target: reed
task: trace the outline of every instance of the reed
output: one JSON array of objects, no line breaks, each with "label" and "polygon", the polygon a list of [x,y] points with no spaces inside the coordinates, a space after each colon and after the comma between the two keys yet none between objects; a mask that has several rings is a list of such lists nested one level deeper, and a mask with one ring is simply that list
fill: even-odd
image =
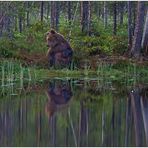
[{"label": "reed", "polygon": [[36,79],[36,74],[31,72],[33,69],[30,67],[25,67],[21,65],[23,64],[19,61],[11,60],[2,60],[0,63],[0,68],[1,66],[0,70],[1,82],[1,87],[5,87],[7,86],[12,87],[15,83],[19,83],[20,84],[20,88],[22,88],[24,83],[24,81],[32,81],[33,79],[32,80],[33,76],[35,81]]}]

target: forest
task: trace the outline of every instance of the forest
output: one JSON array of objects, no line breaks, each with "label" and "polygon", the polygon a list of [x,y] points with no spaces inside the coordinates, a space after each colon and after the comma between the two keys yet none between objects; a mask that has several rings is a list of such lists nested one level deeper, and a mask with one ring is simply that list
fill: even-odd
[{"label": "forest", "polygon": [[131,61],[135,63],[143,63],[147,65],[148,47],[148,6],[147,2],[140,1],[138,2],[122,1],[116,2],[98,1],[53,1],[49,2],[45,1],[33,1],[9,2],[0,1],[0,59],[14,59],[19,61],[28,66],[36,65],[42,68],[48,69],[50,68],[48,60],[46,56],[48,49],[46,42],[46,34],[50,29],[54,29],[65,37],[74,51],[71,64],[71,69],[83,69],[87,68],[95,70],[98,66],[98,63],[103,63],[111,65],[117,64],[121,66],[123,62],[130,65]]}]

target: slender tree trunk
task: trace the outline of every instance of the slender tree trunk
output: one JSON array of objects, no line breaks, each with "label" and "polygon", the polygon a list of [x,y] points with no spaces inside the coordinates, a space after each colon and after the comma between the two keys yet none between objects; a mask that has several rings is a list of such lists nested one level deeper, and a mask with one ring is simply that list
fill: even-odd
[{"label": "slender tree trunk", "polygon": [[23,30],[25,30],[26,24],[25,20],[24,18],[22,22],[23,26]]},{"label": "slender tree trunk", "polygon": [[124,6],[123,2],[119,2],[121,3],[120,6],[120,25],[123,25],[123,20],[124,10]]},{"label": "slender tree trunk", "polygon": [[144,28],[142,42],[142,48],[144,49],[144,53],[148,54],[148,9],[147,12],[145,20]]},{"label": "slender tree trunk", "polygon": [[98,13],[98,17],[100,20],[101,16],[101,9],[99,7]]},{"label": "slender tree trunk", "polygon": [[119,3],[121,2],[116,2],[116,16],[117,24],[121,23],[120,22],[120,7]]},{"label": "slender tree trunk", "polygon": [[72,17],[71,14],[71,1],[66,2],[68,3],[68,9],[67,7],[68,11],[67,9],[68,16],[68,20],[70,24],[72,22],[70,22]]},{"label": "slender tree trunk", "polygon": [[107,4],[105,0],[104,2],[104,26],[106,29],[107,25]]},{"label": "slender tree trunk", "polygon": [[3,21],[4,17],[1,13],[0,15],[0,37],[2,37],[2,33],[3,35],[2,31],[3,33]]},{"label": "slender tree trunk", "polygon": [[48,20],[50,13],[50,3],[48,1],[47,8],[47,20]]},{"label": "slender tree trunk", "polygon": [[57,30],[58,30],[59,18],[59,12],[60,14],[59,7],[59,2],[51,1],[51,20],[50,20],[51,22],[50,26],[51,24],[51,28],[53,28]]},{"label": "slender tree trunk", "polygon": [[113,35],[116,35],[117,29],[117,6],[116,2],[114,2],[113,7]]},{"label": "slender tree trunk", "polygon": [[144,17],[144,13],[145,15],[144,10],[145,6],[144,8],[144,2],[142,1],[138,1],[138,5],[137,16],[135,29],[134,34],[134,38],[132,47],[131,51],[130,55],[131,53],[131,56],[133,56],[137,58],[140,56],[141,48],[141,44],[143,31]]},{"label": "slender tree trunk", "polygon": [[88,35],[90,35],[90,26],[91,16],[90,5],[90,1],[82,1],[81,4],[81,28],[82,32]]},{"label": "slender tree trunk", "polygon": [[0,30],[1,29],[0,33],[2,37],[3,32],[5,32],[7,34],[8,38],[12,38],[12,28],[13,30],[12,25],[12,19],[13,17],[9,14],[11,13],[11,9],[9,3],[5,3],[5,7],[2,11],[0,10],[1,11],[0,16],[0,28],[1,26]]},{"label": "slender tree trunk", "polygon": [[56,24],[55,22],[56,26],[55,25],[56,29],[57,31],[58,29],[59,21],[60,9],[59,5],[60,7],[59,2],[56,2]]},{"label": "slender tree trunk", "polygon": [[132,47],[132,16],[131,5],[131,1],[126,2],[128,3],[128,49],[130,50]]},{"label": "slender tree trunk", "polygon": [[100,2],[101,6],[101,15],[103,21],[104,19],[104,2]]},{"label": "slender tree trunk", "polygon": [[8,38],[12,39],[12,18],[13,17],[9,16],[7,18],[7,26]]},{"label": "slender tree trunk", "polygon": [[44,3],[45,2],[41,1],[41,9],[40,13],[41,17],[41,22],[43,22],[44,14]]},{"label": "slender tree trunk", "polygon": [[134,35],[134,33],[136,21],[136,11],[137,13],[136,6],[136,5],[133,1],[132,3],[133,7],[132,8],[133,12],[132,10],[133,14],[133,23],[132,21],[133,26],[132,31],[133,37]]},{"label": "slender tree trunk", "polygon": [[22,16],[19,16],[19,21],[18,19],[19,23],[19,31],[21,34],[22,30]]},{"label": "slender tree trunk", "polygon": [[[4,21],[4,15],[2,9],[3,5],[2,7],[2,4],[0,4],[0,37],[4,36],[3,35],[3,31]],[[1,1],[1,3],[2,3],[2,2]]]},{"label": "slender tree trunk", "polygon": [[18,18],[19,17],[15,16],[15,31],[18,31]]},{"label": "slender tree trunk", "polygon": [[27,15],[26,22],[27,28],[30,24],[29,21],[29,0],[27,3]]},{"label": "slender tree trunk", "polygon": [[50,22],[51,28],[55,28],[55,2],[53,1],[51,1],[51,17]]}]

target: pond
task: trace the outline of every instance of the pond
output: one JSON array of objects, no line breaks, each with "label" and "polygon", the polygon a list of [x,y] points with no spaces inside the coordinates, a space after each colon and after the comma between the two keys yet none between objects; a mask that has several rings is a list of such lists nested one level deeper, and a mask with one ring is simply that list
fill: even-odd
[{"label": "pond", "polygon": [[148,85],[136,84],[129,86],[127,84],[123,83],[102,82],[101,80],[92,80],[68,79],[66,80],[54,79],[44,82],[32,84],[25,83],[21,88],[18,86],[13,87],[7,86],[1,88],[0,111],[0,146],[44,146],[42,147],[51,146],[84,146],[82,147],[91,146],[89,147],[98,146],[148,146]]}]

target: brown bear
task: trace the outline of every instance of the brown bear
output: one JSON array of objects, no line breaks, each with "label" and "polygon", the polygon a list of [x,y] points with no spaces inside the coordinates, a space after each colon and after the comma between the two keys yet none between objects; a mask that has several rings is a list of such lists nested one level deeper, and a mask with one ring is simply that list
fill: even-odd
[{"label": "brown bear", "polygon": [[50,29],[52,30],[48,32],[46,38],[48,50],[47,55],[49,62],[50,67],[56,65],[58,65],[67,66],[71,64],[73,52],[72,47],[71,49],[70,45],[63,36],[55,31],[56,30]]}]

